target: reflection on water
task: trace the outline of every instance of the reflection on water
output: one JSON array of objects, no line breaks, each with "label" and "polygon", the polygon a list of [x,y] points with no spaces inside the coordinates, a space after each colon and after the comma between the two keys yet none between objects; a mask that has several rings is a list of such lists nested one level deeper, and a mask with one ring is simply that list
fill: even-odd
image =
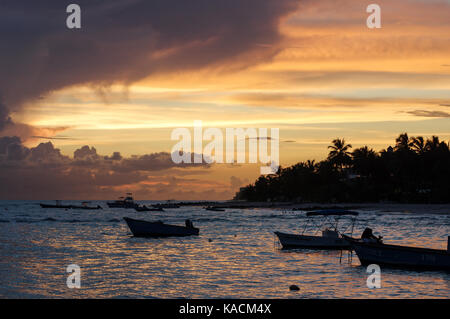
[{"label": "reflection on water", "polygon": [[[362,298],[450,298],[450,274],[443,272],[422,272],[382,269],[382,289],[368,289],[366,285],[367,274],[355,255],[349,256],[338,251],[282,250],[275,244],[273,231],[299,231],[304,218],[302,212],[286,213],[276,210],[262,209],[213,212],[195,208],[168,209],[164,212],[136,212],[132,210],[106,209],[101,211],[51,210],[42,209],[34,202],[4,202],[0,203],[0,297],[83,297],[106,298],[116,297],[171,298]],[[450,216],[435,214],[418,214],[362,212],[354,232],[358,234],[368,225],[389,242],[445,249],[450,225]],[[122,216],[160,220],[181,225],[189,217],[200,230],[200,237],[153,239],[132,238]],[[81,268],[81,289],[69,289],[66,285],[66,266],[77,263]],[[290,292],[288,288],[293,283],[301,288],[299,292]]]}]

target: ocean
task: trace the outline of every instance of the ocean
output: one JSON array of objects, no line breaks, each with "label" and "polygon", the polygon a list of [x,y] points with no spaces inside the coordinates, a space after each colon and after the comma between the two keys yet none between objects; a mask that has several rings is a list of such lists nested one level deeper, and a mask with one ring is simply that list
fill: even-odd
[{"label": "ocean", "polygon": [[[279,209],[228,209],[224,212],[207,211],[199,207],[185,207],[158,212],[137,212],[131,209],[109,209],[104,201],[91,201],[90,206],[100,205],[105,209],[90,211],[83,210],[41,209],[38,201],[0,201],[0,297],[7,298],[450,298],[450,273],[435,271],[410,271],[381,268],[381,288],[368,288],[366,282],[369,275],[366,268],[361,266],[356,255],[338,251],[281,250],[274,236],[273,231],[301,232],[306,213],[299,211],[292,212]],[[354,232],[357,237],[367,225],[384,238],[385,242],[434,248],[446,249],[450,226],[450,216],[445,214],[374,210],[360,211]],[[173,224],[184,225],[185,219],[191,219],[196,227],[200,228],[200,235],[186,238],[133,238],[123,219],[126,216],[139,219],[158,220]],[[80,288],[69,288],[67,267],[73,264],[80,266]],[[298,285],[299,291],[289,291],[289,285]],[[79,204],[80,202],[62,201],[69,204]],[[147,205],[155,202],[139,202]]]}]

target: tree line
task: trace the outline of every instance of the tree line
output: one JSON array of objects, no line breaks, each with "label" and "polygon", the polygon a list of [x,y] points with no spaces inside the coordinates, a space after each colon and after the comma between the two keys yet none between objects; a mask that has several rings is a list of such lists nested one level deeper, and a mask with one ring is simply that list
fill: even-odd
[{"label": "tree line", "polygon": [[366,146],[352,150],[352,145],[346,143],[345,139],[338,138],[332,141],[327,159],[319,162],[312,160],[301,162],[286,168],[280,168],[276,174],[261,176],[252,184],[242,188],[235,196],[235,200],[260,201],[330,202],[394,202],[417,203],[450,203],[450,142],[441,141],[436,135],[426,140],[423,136],[410,137],[405,133],[398,136],[394,145],[378,152]]}]

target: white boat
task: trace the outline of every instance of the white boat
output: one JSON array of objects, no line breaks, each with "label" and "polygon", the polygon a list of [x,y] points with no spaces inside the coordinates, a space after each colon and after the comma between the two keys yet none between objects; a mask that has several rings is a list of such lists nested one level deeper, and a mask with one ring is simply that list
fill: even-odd
[{"label": "white boat", "polygon": [[[307,217],[315,217],[319,216],[325,218],[325,222],[328,222],[328,226],[321,230],[321,235],[306,235],[304,234],[308,228],[308,222],[305,226],[301,234],[291,234],[276,231],[275,233],[284,249],[295,248],[324,249],[351,249],[351,245],[342,235],[339,231],[338,228],[339,217],[351,216],[351,231],[353,232],[354,225],[356,217],[359,214],[357,212],[337,209],[325,210],[310,212],[307,213]],[[320,231],[320,226],[316,226],[316,234],[319,229]]]},{"label": "white boat", "polygon": [[184,236],[199,235],[199,229],[194,227],[190,220],[186,220],[186,226],[182,226],[172,225],[166,224],[160,221],[153,222],[141,220],[131,219],[133,218],[123,217],[129,228],[135,237],[164,237],[175,236],[180,237]]}]

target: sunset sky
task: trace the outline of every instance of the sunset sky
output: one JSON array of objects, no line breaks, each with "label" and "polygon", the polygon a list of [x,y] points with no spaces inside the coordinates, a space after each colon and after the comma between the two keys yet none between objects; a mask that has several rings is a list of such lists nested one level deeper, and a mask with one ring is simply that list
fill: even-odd
[{"label": "sunset sky", "polygon": [[[321,160],[326,157],[330,140],[342,136],[355,147],[367,144],[378,151],[392,144],[400,133],[428,136],[437,135],[446,140],[450,140],[450,0],[248,0],[173,0],[143,1],[139,0],[83,1],[19,1],[5,0],[0,5],[0,127],[0,199],[111,199],[131,190],[137,199],[230,199],[238,189],[258,177],[260,165],[240,164],[195,165],[180,167],[171,162],[169,153],[175,143],[169,138],[173,129],[179,127],[191,128],[195,120],[202,120],[204,127],[231,128],[280,128],[280,159],[282,167],[307,159]],[[82,29],[70,30],[65,27],[65,7],[72,2],[78,3],[82,10]],[[366,7],[372,3],[378,3],[382,10],[382,29],[368,29]]]}]

